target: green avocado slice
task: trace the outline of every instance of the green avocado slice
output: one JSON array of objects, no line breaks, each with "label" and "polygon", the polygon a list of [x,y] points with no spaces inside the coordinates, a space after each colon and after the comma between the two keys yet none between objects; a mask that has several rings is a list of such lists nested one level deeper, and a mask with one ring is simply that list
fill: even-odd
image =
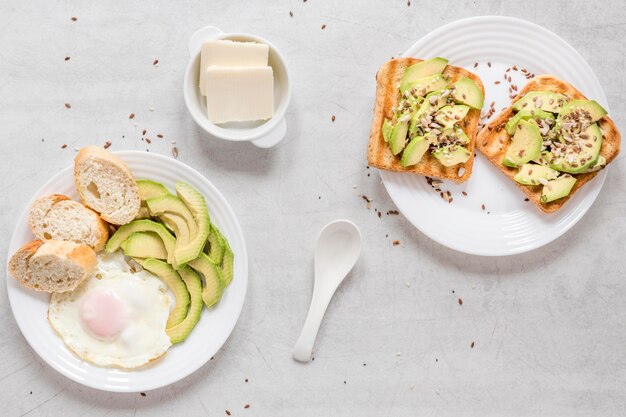
[{"label": "green avocado slice", "polygon": [[462,163],[464,163],[470,158],[471,154],[465,147],[458,145],[451,145],[438,148],[432,152],[433,156],[439,160],[444,166],[449,167]]},{"label": "green avocado slice", "polygon": [[220,268],[204,253],[199,253],[201,255],[187,264],[204,276],[204,283],[202,291],[202,297],[204,304],[208,307],[215,305],[220,299],[224,290],[224,279]]},{"label": "green avocado slice", "polygon": [[570,145],[567,149],[564,156],[553,159],[550,163],[551,168],[559,171],[573,174],[577,174],[586,172],[592,167],[596,165],[599,158],[599,154],[601,149],[603,138],[601,130],[598,125],[594,123],[587,128],[582,134],[578,136],[578,144],[581,152],[577,152],[577,149]]},{"label": "green avocado slice", "polygon": [[168,252],[162,239],[159,235],[153,232],[135,232],[130,234],[128,238],[120,244],[125,255],[130,257],[147,258],[153,258],[162,260],[166,260],[168,256]]},{"label": "green avocado slice", "polygon": [[563,95],[558,93],[546,91],[533,91],[526,94],[513,105],[513,110],[517,111],[528,110],[540,110],[558,114],[566,103],[568,99]]},{"label": "green avocado slice", "polygon": [[516,167],[536,159],[540,157],[543,143],[541,134],[536,124],[532,121],[520,120],[511,142],[508,147],[505,155],[502,161],[503,166]]},{"label": "green avocado slice", "polygon": [[177,248],[176,255],[176,259],[179,264],[186,263],[191,260],[196,258],[201,254],[206,241],[209,235],[211,226],[208,209],[204,198],[195,188],[184,182],[180,181],[176,183],[176,190],[177,194],[192,214],[198,231],[189,244],[183,247]]},{"label": "green avocado slice", "polygon": [[415,136],[410,142],[404,150],[402,156],[401,161],[401,165],[405,167],[416,165],[422,158],[428,149],[430,145],[429,141],[423,136]]},{"label": "green avocado slice", "polygon": [[182,343],[186,339],[200,319],[203,308],[202,291],[202,282],[200,276],[188,266],[183,267],[178,272],[186,287],[190,297],[190,302],[186,316],[183,321],[176,325],[166,329],[166,333],[170,338],[172,344]]},{"label": "green avocado slice", "polygon": [[190,295],[185,284],[178,273],[168,263],[152,258],[147,258],[141,263],[144,268],[153,273],[163,280],[169,287],[174,294],[175,300],[175,305],[170,314],[166,325],[166,329],[171,328],[181,323],[187,315],[188,309],[190,302]]},{"label": "green avocado slice", "polygon": [[435,116],[435,121],[439,124],[446,128],[450,128],[461,121],[466,116],[470,109],[470,107],[466,105],[455,105],[453,106],[445,106],[438,110]]},{"label": "green avocado slice", "polygon": [[484,102],[484,96],[482,91],[476,83],[471,78],[463,77],[454,83],[452,87],[451,97],[457,104],[464,104],[476,109],[482,109]]},{"label": "green avocado slice", "polygon": [[545,183],[558,177],[559,172],[543,165],[531,164],[524,164],[513,178],[518,183],[526,185],[537,185]]},{"label": "green avocado slice", "polygon": [[506,132],[511,136],[515,134],[518,124],[520,120],[540,119],[544,119],[551,118],[554,120],[554,116],[550,113],[542,110],[536,109],[526,109],[520,111],[510,118],[506,124],[505,127]]},{"label": "green avocado slice", "polygon": [[[443,73],[448,63],[448,59],[437,57],[431,59],[419,62],[410,66],[405,70],[401,83],[402,86],[406,86],[420,79],[437,74]],[[405,90],[401,87],[400,89],[403,93]]]},{"label": "green avocado slice", "polygon": [[393,125],[389,119],[385,118],[383,122],[382,128],[382,132],[383,136],[385,142],[389,142],[389,140]]},{"label": "green avocado slice", "polygon": [[406,146],[408,129],[408,121],[398,121],[393,127],[391,132],[391,136],[389,141],[390,151],[395,155],[399,154],[404,148]]},{"label": "green avocado slice", "polygon": [[540,199],[541,203],[548,203],[567,196],[569,195],[576,181],[574,177],[568,174],[564,174],[556,179],[549,181],[543,186],[542,193]]},{"label": "green avocado slice", "polygon": [[424,78],[418,79],[409,83],[401,84],[400,89],[401,94],[403,94],[407,91],[411,91],[415,90],[415,95],[424,96],[433,91],[446,88],[448,84],[448,79],[442,74],[436,74]]}]

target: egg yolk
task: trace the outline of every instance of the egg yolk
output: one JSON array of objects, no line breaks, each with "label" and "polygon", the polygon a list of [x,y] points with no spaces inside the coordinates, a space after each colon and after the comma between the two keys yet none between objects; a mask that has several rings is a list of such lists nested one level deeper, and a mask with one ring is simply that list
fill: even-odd
[{"label": "egg yolk", "polygon": [[95,337],[101,339],[113,339],[123,331],[127,325],[129,313],[128,308],[120,297],[112,291],[107,289],[98,289],[88,293],[80,305],[80,321],[83,328],[89,333]]}]

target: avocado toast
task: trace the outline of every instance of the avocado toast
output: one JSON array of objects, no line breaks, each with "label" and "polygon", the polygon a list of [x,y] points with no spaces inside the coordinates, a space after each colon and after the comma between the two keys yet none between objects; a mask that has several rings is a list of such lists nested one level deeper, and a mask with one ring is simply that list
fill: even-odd
[{"label": "avocado toast", "polygon": [[573,86],[551,75],[541,75],[529,82],[513,100],[512,104],[481,130],[477,139],[477,148],[499,169],[518,186],[539,209],[548,213],[557,211],[586,183],[618,155],[620,147],[620,134],[614,122],[606,115],[606,111],[596,102],[588,99]]},{"label": "avocado toast", "polygon": [[445,58],[435,58],[424,61],[416,58],[397,58],[387,62],[381,67],[376,76],[377,85],[375,106],[368,148],[368,162],[370,166],[391,171],[409,173],[450,180],[458,183],[466,181],[471,176],[475,143],[484,95],[484,88],[478,76],[464,69],[449,65]]}]

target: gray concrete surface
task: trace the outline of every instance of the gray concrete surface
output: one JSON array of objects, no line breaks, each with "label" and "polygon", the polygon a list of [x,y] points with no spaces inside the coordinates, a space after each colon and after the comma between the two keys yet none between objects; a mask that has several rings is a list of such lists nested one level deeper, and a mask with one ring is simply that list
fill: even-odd
[{"label": "gray concrete surface", "polygon": [[[136,149],[171,155],[171,140],[177,140],[180,160],[199,170],[221,189],[238,215],[248,242],[251,275],[247,301],[236,330],[214,360],[183,381],[145,395],[105,393],[82,387],[57,374],[32,352],[17,328],[8,304],[3,267],[0,282],[0,416],[224,416],[227,409],[235,416],[626,416],[626,219],[626,162],[623,156],[614,163],[602,193],[587,215],[566,235],[542,249],[514,257],[492,259],[462,255],[430,241],[400,216],[377,216],[357,194],[367,194],[379,210],[395,209],[374,170],[366,168],[365,155],[377,67],[432,29],[462,17],[489,14],[515,16],[541,24],[566,39],[586,58],[604,85],[615,121],[623,131],[626,126],[625,46],[626,12],[623,1],[412,1],[409,8],[406,1],[156,1],[57,2],[52,1],[0,2],[0,232],[0,256],[3,264],[14,223],[32,194],[53,174],[72,163],[75,147],[112,141],[111,150]],[[187,39],[194,30],[207,24],[262,35],[280,47],[287,57],[293,74],[293,99],[288,114],[288,137],[279,147],[268,151],[207,138],[186,114],[181,89],[187,58]],[[329,219],[348,217],[361,226],[365,241],[362,259],[332,302],[318,340],[315,361],[306,366],[293,362],[289,356],[305,316],[312,288],[312,249],[317,232]],[[142,130],[147,128],[150,145],[140,140]]]}]

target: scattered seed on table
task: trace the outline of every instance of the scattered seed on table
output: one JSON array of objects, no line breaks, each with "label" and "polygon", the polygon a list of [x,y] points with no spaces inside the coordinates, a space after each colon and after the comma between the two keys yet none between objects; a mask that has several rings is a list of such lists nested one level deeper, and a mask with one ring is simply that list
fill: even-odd
[{"label": "scattered seed on table", "polygon": [[164,135],[160,134],[155,135],[159,138],[163,138],[163,136]]},{"label": "scattered seed on table", "polygon": [[72,108],[71,107],[71,104],[69,103],[65,103],[65,107],[68,109]]},{"label": "scattered seed on table", "polygon": [[111,141],[107,141],[104,145],[104,149],[108,149],[112,144],[112,142]]},{"label": "scattered seed on table", "polygon": [[463,301],[460,297],[458,300],[458,304],[461,305],[463,305]]},{"label": "scattered seed on table", "polygon": [[174,158],[177,158],[178,156],[178,149],[177,147],[173,147],[172,150],[172,156],[173,154]]},{"label": "scattered seed on table", "polygon": [[136,114],[132,113],[129,115],[129,119],[134,119],[135,115]]},{"label": "scattered seed on table", "polygon": [[396,246],[400,244],[400,241],[398,240],[393,240],[392,242],[393,246]]},{"label": "scattered seed on table", "polygon": [[322,31],[323,30],[326,28],[326,24],[323,24],[321,27]]},{"label": "scattered seed on table", "polygon": [[77,22],[77,17],[73,16],[75,17],[71,17],[71,20],[75,22],[76,20]]},{"label": "scattered seed on table", "polygon": [[473,340],[470,345],[470,348],[474,348],[475,344],[475,343]]},{"label": "scattered seed on table", "polygon": [[289,13],[290,17],[293,17],[293,13],[291,10]]},{"label": "scattered seed on table", "polygon": [[69,55],[68,57],[67,55],[64,59],[65,61],[69,61],[70,59]]},{"label": "scattered seed on table", "polygon": [[155,66],[159,64],[159,60],[157,59],[156,58],[153,62],[154,67]]},{"label": "scattered seed on table", "polygon": [[63,149],[67,148],[68,145],[67,144],[63,144],[61,147],[61,149]]},{"label": "scattered seed on table", "polygon": [[335,122],[336,118],[336,116],[334,115],[332,115],[331,120],[333,122]]},{"label": "scattered seed on table", "polygon": [[491,68],[491,62],[486,63],[489,65],[487,66]]}]

